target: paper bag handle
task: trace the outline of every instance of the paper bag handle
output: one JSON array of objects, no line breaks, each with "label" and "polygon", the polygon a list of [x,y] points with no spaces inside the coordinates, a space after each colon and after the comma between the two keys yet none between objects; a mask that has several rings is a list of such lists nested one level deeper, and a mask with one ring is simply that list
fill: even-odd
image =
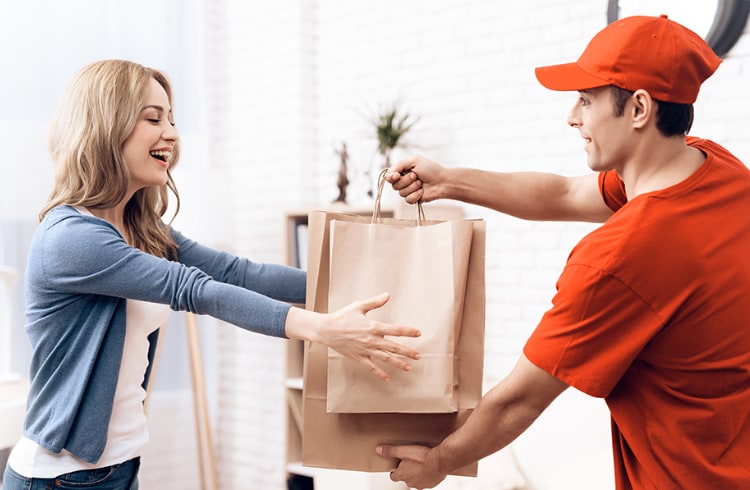
[{"label": "paper bag handle", "polygon": [[[381,202],[383,190],[386,182],[385,176],[388,172],[388,168],[382,169],[378,177],[377,193],[375,201],[375,206],[371,222],[373,224],[380,221],[381,217]],[[417,203],[417,216],[416,223],[418,227],[426,220],[424,210],[420,199]]]}]

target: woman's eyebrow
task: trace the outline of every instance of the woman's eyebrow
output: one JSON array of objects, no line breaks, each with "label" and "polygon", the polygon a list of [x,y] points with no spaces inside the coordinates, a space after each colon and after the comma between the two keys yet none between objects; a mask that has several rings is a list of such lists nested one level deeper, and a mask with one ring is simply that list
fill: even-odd
[{"label": "woman's eyebrow", "polygon": [[166,112],[171,113],[171,110],[167,111],[165,111],[164,107],[163,107],[159,105],[147,105],[142,108],[142,111],[149,109],[153,109],[157,110],[161,112]]}]

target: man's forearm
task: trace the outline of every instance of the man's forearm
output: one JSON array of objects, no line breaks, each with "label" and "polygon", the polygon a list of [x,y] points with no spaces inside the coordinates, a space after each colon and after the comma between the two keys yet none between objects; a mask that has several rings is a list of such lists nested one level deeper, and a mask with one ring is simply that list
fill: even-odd
[{"label": "man's forearm", "polygon": [[431,451],[430,458],[436,458],[435,465],[447,474],[487,456],[507,446],[529,427],[555,398],[568,387],[565,383],[534,365],[523,354],[511,373],[487,393],[482,399],[464,425],[450,435]]},{"label": "man's forearm", "polygon": [[594,173],[583,177],[569,177],[548,173],[526,172],[504,173],[464,168],[447,168],[445,173],[449,176],[444,183],[443,197],[486,207],[521,219],[551,221],[581,221],[602,222],[612,213],[604,204],[598,189],[597,178]]},{"label": "man's forearm", "polygon": [[434,456],[438,458],[438,466],[447,474],[483,458],[505,447],[513,441],[531,425],[541,412],[537,410],[531,410],[519,403],[508,403],[500,399],[499,394],[502,389],[499,384],[483,398],[464,425],[445,439],[440,445],[434,448]]}]

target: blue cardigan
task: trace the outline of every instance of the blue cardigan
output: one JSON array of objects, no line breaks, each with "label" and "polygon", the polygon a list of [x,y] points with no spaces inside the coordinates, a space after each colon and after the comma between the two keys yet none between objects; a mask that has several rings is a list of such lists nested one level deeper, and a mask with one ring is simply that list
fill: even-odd
[{"label": "blue cardigan", "polygon": [[[37,228],[31,242],[26,275],[26,330],[33,349],[30,371],[31,383],[24,426],[24,435],[55,454],[65,449],[87,462],[96,464],[105,447],[124,344],[126,298],[170,305],[173,310],[209,315],[251,331],[284,338],[284,326],[290,303],[305,303],[305,272],[298,269],[279,265],[254,263],[198,244],[171,228],[171,233],[179,247],[179,262],[158,258],[129,246],[114,226],[105,220],[82,214],[72,207],[60,206],[49,212]],[[155,339],[151,336],[152,354]]]}]

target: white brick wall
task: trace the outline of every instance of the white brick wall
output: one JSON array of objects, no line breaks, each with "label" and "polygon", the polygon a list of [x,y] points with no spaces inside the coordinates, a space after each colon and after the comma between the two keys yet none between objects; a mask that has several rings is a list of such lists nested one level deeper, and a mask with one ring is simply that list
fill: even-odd
[{"label": "white brick wall", "polygon": [[[535,66],[575,59],[593,34],[606,25],[606,2],[600,0],[501,2],[490,0],[382,0],[378,2],[335,0],[292,0],[271,4],[223,0],[226,16],[218,25],[222,65],[216,68],[214,156],[226,171],[232,199],[238,251],[259,260],[282,260],[283,209],[325,205],[335,197],[338,159],[333,150],[344,140],[350,149],[350,203],[368,204],[366,171],[380,163],[367,119],[381,105],[400,99],[406,109],[422,118],[408,138],[421,151],[448,165],[472,166],[498,170],[532,170],[579,174],[587,171],[577,135],[564,122],[574,95],[544,90],[534,79]],[[485,218],[488,224],[486,386],[493,384],[511,368],[525,339],[548,306],[567,253],[591,225],[522,222],[467,205],[466,215]],[[281,483],[282,436],[279,417],[283,403],[280,382],[282,346],[276,342],[224,329],[222,383],[221,412],[232,421],[219,431],[223,480],[229,488],[239,488],[230,475],[243,475],[244,488],[270,488]],[[750,36],[745,34],[713,79],[706,84],[696,108],[695,133],[718,140],[749,162],[750,93],[745,89],[750,68]],[[549,441],[562,447],[571,441]]]},{"label": "white brick wall", "polygon": [[[207,66],[211,104],[211,151],[216,170],[225,177],[223,189],[229,193],[235,251],[259,261],[283,262],[283,218],[285,210],[311,201],[316,189],[309,185],[314,169],[315,128],[314,29],[314,3],[303,1],[273,3],[224,0],[217,3],[207,3],[208,15],[216,29],[212,34]],[[217,456],[220,463],[220,484],[222,488],[283,489],[285,476],[284,345],[282,340],[266,338],[226,326],[219,329],[220,379],[217,420]]]}]

